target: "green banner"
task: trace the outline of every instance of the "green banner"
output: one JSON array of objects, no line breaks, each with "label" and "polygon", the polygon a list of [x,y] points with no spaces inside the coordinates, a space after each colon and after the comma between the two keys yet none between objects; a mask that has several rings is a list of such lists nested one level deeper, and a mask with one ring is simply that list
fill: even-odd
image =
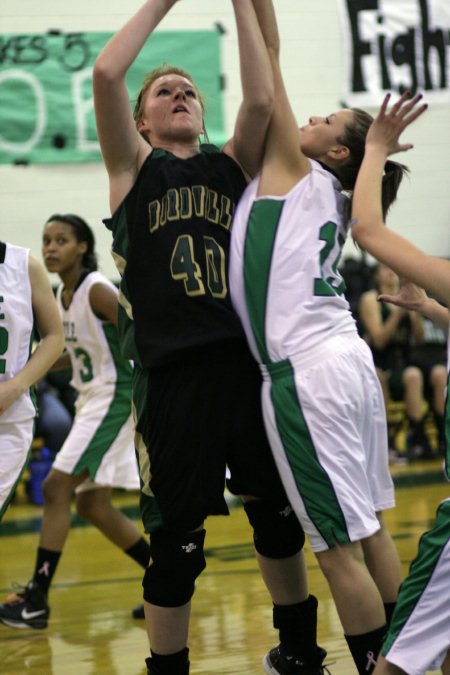
[{"label": "green banner", "polygon": [[[46,34],[0,36],[0,163],[66,163],[100,161],[101,157],[96,133],[92,89],[92,70],[95,59],[112,34],[108,33],[65,33],[53,31]],[[139,90],[144,74],[164,62],[183,68],[190,73],[206,100],[207,109],[206,126],[211,142],[221,146],[225,141],[224,135],[221,93],[220,36],[218,31],[174,31],[154,33],[128,73],[127,82],[132,106]]]}]

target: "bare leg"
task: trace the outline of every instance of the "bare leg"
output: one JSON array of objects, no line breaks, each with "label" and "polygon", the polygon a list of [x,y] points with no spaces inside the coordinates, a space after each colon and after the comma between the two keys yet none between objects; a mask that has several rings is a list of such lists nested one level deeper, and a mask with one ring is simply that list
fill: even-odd
[{"label": "bare leg", "polygon": [[363,549],[365,561],[370,573],[376,584],[380,593],[384,603],[392,603],[396,601],[400,584],[402,580],[401,562],[397,550],[390,534],[385,526],[382,512],[377,514],[381,528],[377,533],[361,542]]},{"label": "bare leg", "polygon": [[430,375],[430,382],[433,392],[433,407],[436,413],[442,416],[444,415],[445,405],[445,396],[447,381],[447,368],[443,365],[435,365],[432,369]]},{"label": "bare leg", "polygon": [[39,546],[48,550],[61,552],[64,546],[71,524],[71,501],[75,487],[84,480],[84,477],[75,477],[52,468],[43,485],[44,502],[43,517],[39,541]]},{"label": "bare leg", "polygon": [[450,650],[449,650],[443,664],[442,665],[442,671],[443,675],[450,675]]},{"label": "bare leg", "polygon": [[423,376],[420,370],[415,367],[407,367],[403,373],[403,383],[405,390],[405,401],[407,414],[413,421],[417,422],[421,420],[423,416]]},{"label": "bare leg", "polygon": [[373,631],[383,626],[386,620],[383,602],[377,587],[365,563],[361,544],[357,542],[343,546],[337,545],[332,549],[315,554],[330,587],[335,603],[337,611],[346,635],[357,635]]},{"label": "bare leg", "polygon": [[118,510],[111,503],[112,489],[109,487],[102,487],[81,492],[76,495],[76,504],[79,515],[88,520],[95,526],[113,543],[121,549],[126,550],[133,546],[142,536],[137,527],[131,520]]},{"label": "bare leg", "polygon": [[301,551],[295,555],[288,558],[280,559],[273,559],[265,557],[257,553],[256,556],[263,579],[274,604],[283,605],[288,605],[302,602],[308,598],[308,586],[303,551]]},{"label": "bare leg", "polygon": [[153,605],[145,601],[144,603],[147,633],[151,649],[156,653],[161,655],[174,654],[184,649],[188,642],[189,625],[191,606],[190,602],[180,607],[170,608],[161,607]]}]

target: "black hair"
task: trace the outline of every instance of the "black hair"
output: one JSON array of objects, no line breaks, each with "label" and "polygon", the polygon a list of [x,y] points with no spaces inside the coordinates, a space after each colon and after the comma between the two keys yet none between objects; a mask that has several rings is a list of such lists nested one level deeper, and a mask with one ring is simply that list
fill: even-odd
[{"label": "black hair", "polygon": [[[349,160],[335,169],[344,190],[353,191],[359,170],[364,157],[366,136],[374,118],[365,111],[358,108],[351,108],[353,119],[351,123],[347,125],[343,135],[336,140],[350,150]],[[382,202],[383,218],[385,218],[391,205],[395,201],[399,187],[404,176],[409,170],[407,166],[388,159],[385,164],[385,171],[382,181]]]},{"label": "black hair", "polygon": [[78,242],[87,242],[87,250],[83,256],[82,263],[85,268],[91,271],[96,271],[98,267],[97,258],[95,251],[95,238],[92,230],[84,219],[74,214],[54,214],[47,219],[46,224],[53,221],[58,221],[70,226],[74,232],[76,238]]}]

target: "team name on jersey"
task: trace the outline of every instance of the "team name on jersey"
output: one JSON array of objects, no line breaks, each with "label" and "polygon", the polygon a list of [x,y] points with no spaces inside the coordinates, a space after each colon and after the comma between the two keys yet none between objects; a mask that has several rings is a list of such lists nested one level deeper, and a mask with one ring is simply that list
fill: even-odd
[{"label": "team name on jersey", "polygon": [[66,343],[67,342],[77,342],[78,339],[76,335],[75,326],[74,322],[70,321],[63,321],[64,334]]},{"label": "team name on jersey", "polygon": [[194,215],[205,219],[230,231],[234,210],[234,204],[230,198],[205,186],[199,185],[190,187],[170,188],[162,198],[149,203],[149,232],[153,233],[170,221],[190,220]]},{"label": "team name on jersey", "polygon": [[1,303],[4,303],[4,296],[0,296],[0,320],[4,320],[5,319],[5,315],[3,312],[3,308]]}]

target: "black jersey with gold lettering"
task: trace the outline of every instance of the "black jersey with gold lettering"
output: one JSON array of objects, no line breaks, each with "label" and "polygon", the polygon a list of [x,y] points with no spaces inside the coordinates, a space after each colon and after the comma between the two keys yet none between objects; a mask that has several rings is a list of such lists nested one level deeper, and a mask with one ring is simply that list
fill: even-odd
[{"label": "black jersey with gold lettering", "polygon": [[240,323],[231,306],[228,279],[228,261],[231,225],[236,204],[246,186],[245,177],[236,162],[213,146],[202,146],[199,154],[187,159],[181,159],[164,150],[154,149],[142,166],[135,184],[111,219],[104,222],[113,231],[113,256],[121,276],[119,325],[123,354],[145,367],[162,365],[182,357],[186,350],[230,339],[245,339]]}]

